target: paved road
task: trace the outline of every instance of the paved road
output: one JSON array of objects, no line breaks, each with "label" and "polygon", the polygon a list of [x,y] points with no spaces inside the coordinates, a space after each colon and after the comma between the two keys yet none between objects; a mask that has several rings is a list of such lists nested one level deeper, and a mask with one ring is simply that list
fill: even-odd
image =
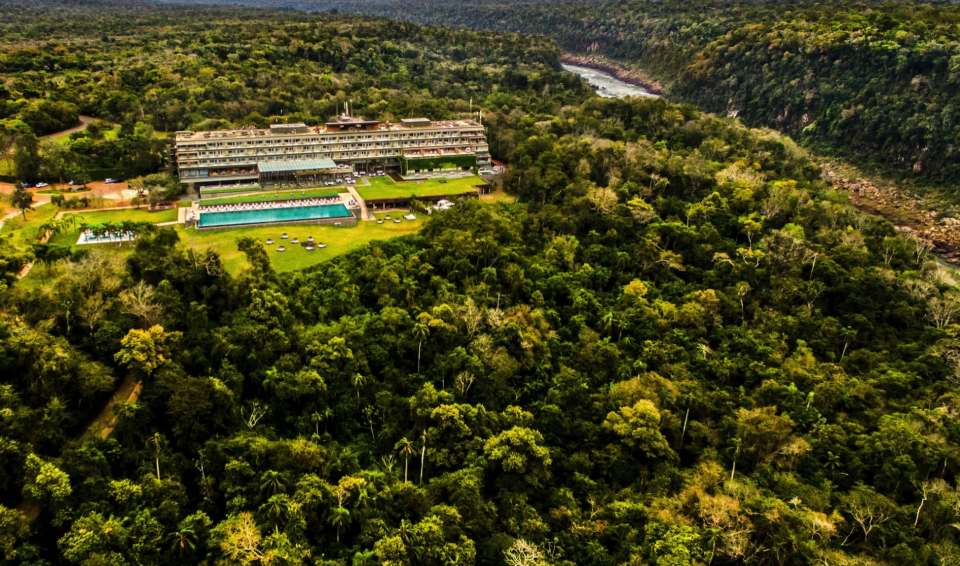
[{"label": "paved road", "polygon": [[51,134],[44,137],[49,137],[54,138],[61,137],[76,132],[84,130],[88,124],[92,122],[94,118],[89,116],[85,116],[81,115],[79,118],[81,122],[81,125],[62,131]]}]

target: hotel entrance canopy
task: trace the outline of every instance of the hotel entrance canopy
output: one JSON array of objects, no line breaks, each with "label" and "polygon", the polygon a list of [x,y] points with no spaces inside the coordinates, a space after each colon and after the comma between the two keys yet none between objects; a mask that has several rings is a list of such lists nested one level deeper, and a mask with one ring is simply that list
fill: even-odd
[{"label": "hotel entrance canopy", "polygon": [[312,159],[310,160],[299,160],[259,162],[258,169],[260,173],[284,173],[307,174],[315,174],[337,169],[337,165],[332,159]]}]

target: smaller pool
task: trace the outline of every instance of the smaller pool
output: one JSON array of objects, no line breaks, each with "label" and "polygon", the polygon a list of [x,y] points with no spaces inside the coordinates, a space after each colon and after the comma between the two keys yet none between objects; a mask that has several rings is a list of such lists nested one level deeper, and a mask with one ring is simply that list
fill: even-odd
[{"label": "smaller pool", "polygon": [[352,215],[343,204],[334,205],[324,205],[268,209],[221,212],[201,212],[198,227],[203,228],[223,226],[239,226],[251,224],[300,221],[328,218],[350,217]]}]

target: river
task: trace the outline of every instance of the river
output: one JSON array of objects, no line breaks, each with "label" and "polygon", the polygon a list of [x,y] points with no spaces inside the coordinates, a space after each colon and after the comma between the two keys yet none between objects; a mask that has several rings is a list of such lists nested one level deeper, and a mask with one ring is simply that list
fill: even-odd
[{"label": "river", "polygon": [[585,79],[596,91],[599,96],[606,98],[623,98],[629,96],[657,97],[657,95],[651,93],[642,87],[630,84],[618,79],[606,72],[581,66],[563,63],[562,66],[565,70],[575,73]]}]

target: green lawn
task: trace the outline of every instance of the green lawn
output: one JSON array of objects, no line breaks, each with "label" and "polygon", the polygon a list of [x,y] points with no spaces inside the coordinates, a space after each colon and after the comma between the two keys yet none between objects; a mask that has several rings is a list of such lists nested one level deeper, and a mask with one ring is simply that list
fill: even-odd
[{"label": "green lawn", "polygon": [[177,220],[177,209],[154,212],[149,212],[146,208],[140,209],[111,210],[103,211],[86,211],[68,212],[68,214],[77,216],[77,229],[55,236],[50,243],[65,245],[73,245],[77,242],[80,232],[79,225],[86,224],[104,224],[109,222],[132,221],[148,221],[154,223],[168,222]]},{"label": "green lawn", "polygon": [[[108,130],[103,132],[104,138],[108,140],[117,138],[120,132],[120,126],[116,126],[110,130]],[[70,135],[66,133],[66,135],[53,136],[53,139],[57,140],[61,144],[65,144],[71,140]]]},{"label": "green lawn", "polygon": [[209,206],[227,204],[233,204],[249,202],[266,202],[286,200],[295,200],[309,198],[329,198],[336,197],[340,192],[329,188],[325,189],[312,189],[289,191],[272,191],[242,196],[202,200],[200,206]]},{"label": "green lawn", "polygon": [[[214,249],[219,253],[227,269],[232,273],[238,272],[246,263],[245,256],[237,249],[236,240],[242,237],[251,237],[265,242],[269,238],[275,239],[275,244],[267,247],[269,256],[276,270],[282,272],[300,269],[312,266],[373,241],[414,233],[421,228],[422,219],[412,221],[403,220],[400,225],[389,221],[381,225],[371,221],[361,222],[355,227],[338,227],[322,225],[286,225],[201,231],[175,227],[185,245],[198,250]],[[85,223],[117,222],[123,220],[145,220],[160,222],[176,219],[176,210],[151,213],[144,210],[120,210],[79,213]],[[28,244],[35,241],[36,227],[57,212],[58,208],[46,205],[53,213],[42,217],[39,212],[28,212],[28,223],[25,229],[16,226],[4,227],[0,234],[12,231],[22,234]],[[283,232],[303,240],[312,235],[316,242],[326,244],[326,248],[308,252],[302,247],[279,239]],[[27,287],[38,287],[57,275],[56,268],[49,273],[36,268],[22,281]],[[94,244],[99,249],[103,249],[124,255],[131,254],[133,247],[129,243],[121,244]],[[53,237],[52,244],[74,245],[79,237],[79,229]],[[275,251],[282,241],[286,244],[287,252]],[[386,214],[378,214],[379,219]]]},{"label": "green lawn", "polygon": [[464,178],[454,179],[448,179],[445,183],[441,183],[439,179],[433,179],[422,181],[413,181],[396,183],[388,177],[375,177],[369,178],[370,186],[358,186],[356,190],[364,200],[372,200],[394,198],[405,198],[425,196],[452,195],[467,193],[475,191],[475,186],[487,184],[478,176],[469,176]]},{"label": "green lawn", "polygon": [[6,221],[0,231],[0,237],[11,238],[9,241],[16,247],[23,248],[39,241],[38,227],[49,220],[61,210],[57,206],[46,204],[27,211],[27,218],[25,222],[21,213],[13,219]]},{"label": "green lawn", "polygon": [[[199,231],[191,229],[177,228],[186,244],[195,249],[213,249],[218,251],[228,271],[235,273],[246,264],[245,256],[237,250],[236,240],[241,237],[252,237],[264,242],[271,237],[276,243],[266,247],[273,266],[279,272],[291,271],[312,266],[373,241],[410,234],[419,230],[423,221],[419,218],[414,221],[403,220],[401,224],[396,224],[391,221],[380,224],[370,221],[360,221],[356,227],[338,227],[322,225],[280,225],[272,227],[260,227]],[[280,235],[285,232],[289,234],[291,240],[295,237],[303,240],[312,235],[316,242],[326,244],[326,248],[308,252],[299,245],[292,245],[287,241],[280,240]],[[281,242],[285,242],[286,252],[275,251]],[[378,214],[377,218],[382,218],[384,214]]]}]

